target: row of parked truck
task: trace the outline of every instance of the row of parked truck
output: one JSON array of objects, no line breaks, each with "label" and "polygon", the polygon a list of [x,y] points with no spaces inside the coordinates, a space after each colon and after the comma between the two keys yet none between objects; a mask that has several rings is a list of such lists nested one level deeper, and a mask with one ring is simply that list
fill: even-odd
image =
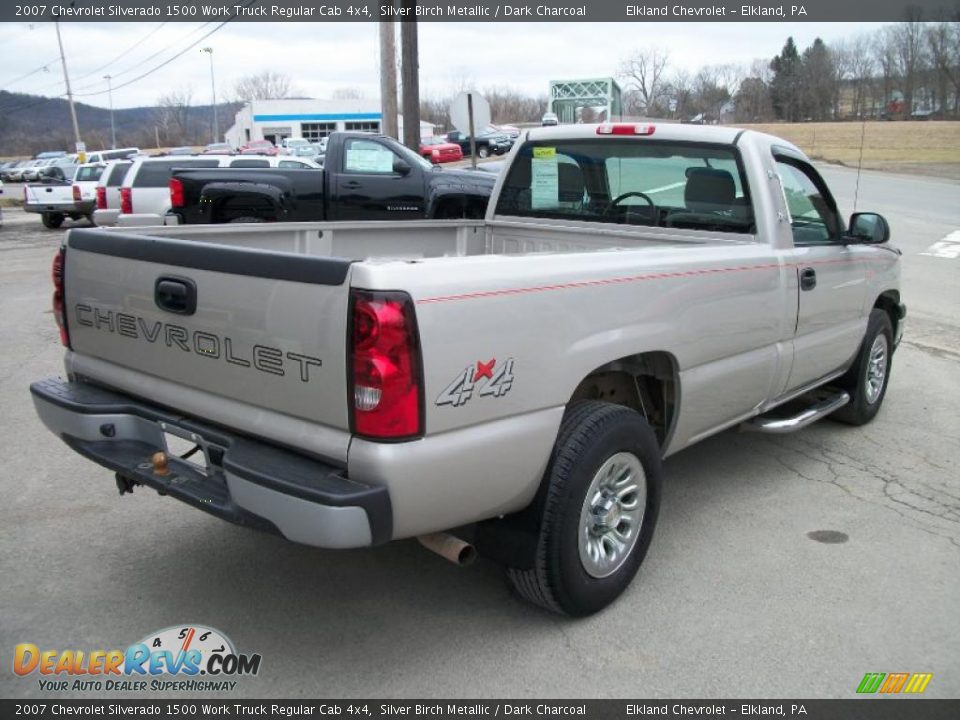
[{"label": "row of parked truck", "polygon": [[202,155],[165,157],[137,157],[80,165],[72,182],[45,182],[24,186],[24,210],[40,214],[45,227],[59,228],[66,219],[87,219],[99,227],[205,223],[435,218],[444,217],[482,217],[495,179],[489,172],[443,169],[392,139],[363,133],[335,133],[328,139],[324,167],[307,158],[291,156]]},{"label": "row of parked truck", "polygon": [[[30,387],[38,415],[73,451],[111,470],[121,495],[146,486],[222,519],[324,548],[357,548],[411,537],[460,563],[476,551],[503,565],[520,596],[560,614],[585,615],[603,609],[629,587],[652,543],[664,480],[663,459],[732,426],[768,434],[792,432],[826,416],[857,426],[868,422],[880,411],[907,313],[899,291],[900,253],[889,245],[889,225],[876,213],[854,213],[846,222],[822,176],[797,146],[760,132],[717,127],[604,124],[536,128],[523,133],[492,184],[483,219],[423,220],[391,222],[340,222],[355,195],[389,194],[398,204],[364,217],[401,217],[428,193],[469,192],[466,177],[422,168],[383,138],[341,136],[338,161],[295,189],[291,202],[314,196],[323,221],[224,225],[186,225],[70,230],[53,260],[54,313],[65,350],[65,378],[44,379]],[[198,186],[208,224],[221,192],[231,197],[229,175],[247,170],[216,167],[174,171],[186,207]],[[286,186],[241,176],[233,189],[282,212]],[[145,160],[121,185],[136,206]]]}]

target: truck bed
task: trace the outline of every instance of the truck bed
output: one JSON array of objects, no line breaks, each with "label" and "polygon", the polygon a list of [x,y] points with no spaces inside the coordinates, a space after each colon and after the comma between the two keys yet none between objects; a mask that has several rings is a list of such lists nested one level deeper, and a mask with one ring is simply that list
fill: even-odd
[{"label": "truck bed", "polygon": [[574,224],[565,227],[552,223],[549,227],[505,221],[458,220],[428,221],[253,224],[222,226],[160,226],[141,229],[136,234],[156,238],[163,237],[268,251],[360,260],[377,259],[416,259],[489,255],[543,253],[571,253],[651,246],[704,245],[715,241],[727,244],[743,244],[752,240],[752,236],[720,234],[706,241],[702,235],[689,237],[659,228],[611,226],[610,231],[591,227],[589,234]]}]

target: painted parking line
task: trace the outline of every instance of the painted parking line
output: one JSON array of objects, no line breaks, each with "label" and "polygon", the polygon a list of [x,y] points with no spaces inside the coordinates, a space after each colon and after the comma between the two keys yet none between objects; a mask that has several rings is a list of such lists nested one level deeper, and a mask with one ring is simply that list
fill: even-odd
[{"label": "painted parking line", "polygon": [[919,253],[921,255],[953,259],[960,258],[960,231],[954,231],[930,246],[926,251]]}]

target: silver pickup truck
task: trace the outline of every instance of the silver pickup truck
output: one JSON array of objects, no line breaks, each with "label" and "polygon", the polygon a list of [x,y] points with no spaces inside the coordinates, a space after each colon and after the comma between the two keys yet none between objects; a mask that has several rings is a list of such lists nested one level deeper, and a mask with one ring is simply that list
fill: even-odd
[{"label": "silver pickup truck", "polygon": [[879,214],[854,214],[845,225],[827,186],[801,150],[778,138],[733,128],[614,124],[549,127],[526,131],[508,157],[483,221],[332,223],[71,230],[54,260],[54,311],[66,351],[66,379],[47,379],[31,386],[36,409],[46,426],[76,452],[114,471],[120,494],[145,485],[226,520],[324,548],[363,547],[411,537],[458,561],[478,552],[503,564],[519,594],[551,611],[587,615],[611,603],[633,579],[650,545],[661,499],[662,459],[729,427],[782,434],[828,415],[856,426],[874,418],[882,403],[906,313],[899,294],[900,252],[888,246],[889,227]]}]

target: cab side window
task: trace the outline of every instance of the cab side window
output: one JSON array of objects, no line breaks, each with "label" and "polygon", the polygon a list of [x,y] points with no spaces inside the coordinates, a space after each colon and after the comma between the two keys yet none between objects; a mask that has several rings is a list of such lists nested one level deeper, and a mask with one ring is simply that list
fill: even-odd
[{"label": "cab side window", "polygon": [[375,141],[355,139],[349,139],[345,144],[344,171],[348,173],[385,175],[394,174],[394,162],[397,156],[390,149]]},{"label": "cab side window", "polygon": [[789,213],[794,242],[797,245],[828,244],[840,241],[841,228],[835,202],[820,177],[813,168],[806,164],[793,159],[777,158],[776,165],[780,177],[785,200]]}]

